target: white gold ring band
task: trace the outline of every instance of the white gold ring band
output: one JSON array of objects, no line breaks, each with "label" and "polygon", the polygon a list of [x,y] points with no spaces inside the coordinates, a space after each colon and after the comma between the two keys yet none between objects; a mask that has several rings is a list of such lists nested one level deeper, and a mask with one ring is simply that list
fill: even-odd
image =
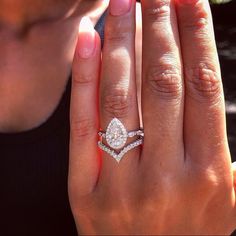
[{"label": "white gold ring band", "polygon": [[[98,143],[98,147],[116,159],[118,163],[126,153],[136,147],[142,144],[143,142],[144,133],[142,129],[127,132],[126,128],[124,126],[121,121],[116,118],[114,118],[109,124],[106,131],[99,131],[98,134],[103,140],[103,137],[108,145],[107,147],[101,140]],[[127,145],[126,144],[128,138],[131,138],[136,136],[140,137],[139,138],[131,143]]]}]

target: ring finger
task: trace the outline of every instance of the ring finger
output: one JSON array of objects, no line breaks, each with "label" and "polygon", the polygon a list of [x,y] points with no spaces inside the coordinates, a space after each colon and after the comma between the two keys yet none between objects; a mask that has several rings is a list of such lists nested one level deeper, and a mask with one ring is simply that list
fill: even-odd
[{"label": "ring finger", "polygon": [[[103,131],[107,130],[109,123],[115,118],[119,119],[126,129],[128,131],[139,129],[139,119],[137,101],[137,97],[135,79],[135,7],[135,0],[111,0],[110,3],[109,12],[107,16],[105,30],[105,38],[102,59],[102,65],[100,91],[100,124]],[[126,170],[132,165],[134,169],[134,162],[137,162],[139,155],[139,148],[135,148],[124,155],[117,169],[117,162],[106,152],[103,152],[103,161],[100,179],[110,179],[115,176],[116,179],[118,175],[124,179],[125,175],[130,172]],[[134,138],[128,138],[126,144],[126,145],[134,141]],[[104,137],[102,142],[109,147]],[[118,150],[118,152],[122,150],[122,148]]]}]

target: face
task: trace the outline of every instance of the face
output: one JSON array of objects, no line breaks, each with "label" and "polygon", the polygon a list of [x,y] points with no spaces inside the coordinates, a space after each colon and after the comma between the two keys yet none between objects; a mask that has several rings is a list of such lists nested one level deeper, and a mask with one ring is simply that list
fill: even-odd
[{"label": "face", "polygon": [[[41,20],[47,20],[60,18],[69,14],[73,13],[81,4],[85,0],[0,0],[0,23],[6,23],[11,24],[24,21],[32,23]],[[96,2],[95,0],[91,2]]]}]

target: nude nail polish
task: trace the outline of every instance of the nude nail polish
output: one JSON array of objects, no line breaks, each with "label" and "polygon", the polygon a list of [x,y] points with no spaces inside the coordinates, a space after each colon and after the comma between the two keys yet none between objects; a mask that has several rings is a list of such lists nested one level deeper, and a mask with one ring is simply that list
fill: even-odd
[{"label": "nude nail polish", "polygon": [[120,16],[125,14],[128,13],[131,8],[131,6],[132,0],[110,0],[110,14],[114,16]]},{"label": "nude nail polish", "polygon": [[91,57],[93,54],[95,47],[95,31],[93,25],[91,21],[88,17],[83,17],[81,20],[79,27],[79,34],[78,38],[77,49],[78,55],[82,58],[86,59]]}]

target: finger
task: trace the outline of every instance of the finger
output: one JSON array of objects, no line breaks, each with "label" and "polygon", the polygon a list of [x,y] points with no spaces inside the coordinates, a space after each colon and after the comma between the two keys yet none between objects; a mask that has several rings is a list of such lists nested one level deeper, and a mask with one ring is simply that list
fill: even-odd
[{"label": "finger", "polygon": [[72,88],[71,99],[70,122],[71,126],[70,143],[70,154],[69,177],[69,182],[71,186],[71,189],[74,193],[83,195],[92,191],[97,181],[99,169],[99,158],[97,146],[97,133],[99,129],[98,120],[98,100],[97,96],[100,60],[100,41],[99,37],[95,31],[89,18],[83,18],[81,21],[77,46],[74,58],[72,72]]},{"label": "finger", "polygon": [[236,162],[233,162],[231,165],[231,169],[233,186],[233,194],[232,192],[233,197],[232,197],[234,200],[233,199],[234,209],[233,216],[234,214],[232,225],[233,223],[233,227],[235,230],[236,226],[235,228],[236,218]]},{"label": "finger", "polygon": [[[135,28],[135,0],[110,0],[109,13],[107,16],[105,30],[105,38],[102,59],[102,68],[100,90],[100,118],[102,130],[106,130],[109,124],[113,118],[118,118],[125,127],[127,131],[135,130],[139,129],[139,120],[136,89],[135,78]],[[103,162],[101,174],[101,181],[110,180],[112,176],[123,175],[122,179],[128,179],[124,176],[129,174],[128,168],[134,167],[134,162],[137,162],[139,155],[139,148],[135,148],[129,151],[121,160],[119,164],[119,168],[116,168],[117,164],[115,160],[110,155],[103,151]],[[128,137],[126,144],[127,145],[134,141],[137,137],[133,139]],[[102,140],[108,146],[105,139]],[[119,152],[122,148],[116,151]]]},{"label": "finger", "polygon": [[234,162],[231,164],[233,176],[233,182],[235,191],[236,193],[236,162]]},{"label": "finger", "polygon": [[[111,0],[105,26],[105,36],[102,60],[102,68],[100,90],[100,117],[102,130],[106,130],[109,124],[114,117],[118,118],[125,127],[127,131],[135,130],[139,129],[139,120],[135,79],[135,9],[135,0]],[[103,160],[101,174],[99,178],[98,187],[101,186],[103,190],[107,188],[116,194],[123,194],[122,189],[127,188],[135,175],[140,153],[140,146],[129,151],[124,155],[119,164],[107,153],[103,151]],[[127,139],[125,146],[135,141],[139,137],[135,136],[135,137]],[[119,153],[123,149],[115,150],[118,154]],[[104,138],[103,143],[109,146]]]},{"label": "finger", "polygon": [[221,165],[223,170],[224,162],[228,169],[230,166],[230,158],[227,141],[226,130],[224,98],[219,64],[213,31],[213,27],[209,4],[207,0],[196,0],[192,1],[184,0],[177,0],[177,8],[182,49],[184,64],[185,83],[186,91],[185,114],[185,143],[187,151],[187,155],[195,162],[208,165],[211,164]]},{"label": "finger", "polygon": [[176,164],[182,163],[180,157],[183,157],[183,117],[184,91],[182,81],[182,72],[180,50],[180,46],[174,1],[170,0],[161,1],[159,0],[142,0],[143,20],[143,85],[142,98],[143,118],[145,134],[145,140],[143,153],[144,161],[150,162],[149,156],[153,158],[152,166],[156,169],[162,162],[162,168],[166,169],[177,169]]}]

